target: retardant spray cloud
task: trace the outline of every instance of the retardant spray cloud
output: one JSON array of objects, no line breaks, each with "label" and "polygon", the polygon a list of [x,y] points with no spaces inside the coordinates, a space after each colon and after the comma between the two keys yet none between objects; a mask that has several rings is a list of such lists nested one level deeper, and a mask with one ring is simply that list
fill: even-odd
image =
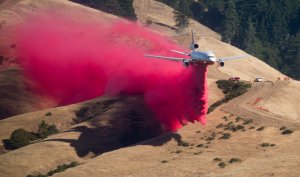
[{"label": "retardant spray cloud", "polygon": [[79,102],[103,95],[133,94],[143,94],[146,103],[162,124],[169,131],[175,131],[187,122],[201,121],[205,125],[205,117],[207,110],[207,96],[206,75],[207,67],[203,65],[193,66],[185,69],[180,63],[156,59],[145,58],[143,54],[148,53],[160,55],[177,56],[168,49],[182,50],[180,46],[160,35],[150,31],[136,24],[121,20],[112,22],[101,20],[92,22],[79,22],[71,19],[66,16],[43,15],[38,17],[32,18],[18,27],[17,42],[18,53],[25,76],[35,83],[36,91],[55,100],[60,105],[64,105]]}]

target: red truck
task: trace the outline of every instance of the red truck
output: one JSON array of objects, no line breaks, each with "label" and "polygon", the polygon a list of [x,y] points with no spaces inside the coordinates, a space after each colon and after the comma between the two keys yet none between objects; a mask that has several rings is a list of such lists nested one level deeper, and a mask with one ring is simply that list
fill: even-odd
[{"label": "red truck", "polygon": [[240,77],[230,77],[229,80],[232,81],[239,81],[240,79]]}]

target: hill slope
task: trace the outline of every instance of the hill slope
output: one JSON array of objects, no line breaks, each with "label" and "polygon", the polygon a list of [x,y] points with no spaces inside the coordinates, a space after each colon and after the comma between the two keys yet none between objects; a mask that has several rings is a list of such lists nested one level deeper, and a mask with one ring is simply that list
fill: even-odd
[{"label": "hill slope", "polygon": [[[161,176],[167,177],[176,176],[180,177],[187,176],[262,176],[296,176],[300,175],[297,169],[300,164],[299,149],[299,143],[297,140],[300,136],[299,130],[291,135],[282,135],[278,127],[267,127],[262,131],[255,130],[261,126],[254,123],[247,124],[244,131],[240,130],[234,132],[230,130],[225,130],[227,126],[216,128],[220,123],[227,124],[231,121],[236,125],[242,125],[244,121],[235,122],[235,116],[230,116],[218,110],[208,116],[209,124],[204,127],[198,124],[190,125],[183,128],[176,134],[168,134],[139,144],[135,146],[122,149],[104,154],[95,158],[87,163],[54,176],[56,177],[63,177],[72,176],[76,177],[83,176]],[[220,139],[224,133],[232,134],[229,139]],[[262,143],[276,144],[272,147],[262,147]],[[226,163],[225,168],[221,168],[217,165],[222,162]],[[182,141],[189,143],[184,146],[180,145],[180,136]],[[233,158],[239,159],[231,163],[227,162]],[[224,116],[228,116],[228,120],[221,119]],[[254,129],[248,129],[253,126],[257,127]]]},{"label": "hill slope", "polygon": [[[14,129],[22,127],[29,130],[33,130],[41,120],[45,119],[51,123],[55,123],[63,132],[49,137],[43,141],[0,155],[0,173],[4,176],[21,176],[25,174],[44,174],[62,164],[77,161],[84,164],[53,176],[275,176],[299,176],[300,159],[299,154],[299,125],[291,126],[299,120],[294,116],[299,114],[299,97],[297,91],[300,87],[297,81],[277,82],[274,86],[269,82],[256,84],[249,94],[232,101],[223,109],[227,112],[233,112],[235,116],[217,110],[208,116],[208,125],[193,124],[185,127],[177,133],[171,133],[125,148],[102,154],[101,148],[109,147],[108,151],[121,147],[119,140],[121,134],[126,134],[127,122],[130,117],[126,114],[131,110],[146,111],[140,107],[142,98],[129,98],[137,101],[131,106],[119,100],[104,114],[74,125],[73,119],[77,119],[76,112],[85,106],[85,103],[73,105],[16,116],[0,122],[1,138],[7,138]],[[188,46],[190,42],[190,28],[195,29],[200,46],[204,50],[212,50],[221,57],[244,54],[244,52],[220,41],[218,34],[195,22],[182,34],[176,34],[173,29],[174,25],[172,14],[172,9],[158,2],[150,0],[134,1],[135,9],[139,19],[143,24],[149,17],[154,23],[150,26],[159,32],[163,32],[184,46]],[[98,18],[105,18],[109,20],[114,20],[118,18],[99,11],[66,1],[54,0],[50,1],[26,0],[6,7],[6,11],[1,11],[0,18],[5,18],[9,24],[17,23],[19,17],[34,13],[38,13],[47,8],[51,8],[53,12],[60,11],[70,14],[76,20],[88,20],[92,21]],[[239,76],[244,80],[248,81],[258,76],[265,80],[274,81],[279,77],[285,76],[254,57],[250,57],[246,59],[227,62],[224,68],[210,67],[208,79],[211,103],[220,99],[224,96],[214,82],[219,79],[226,79],[231,76]],[[268,107],[270,113],[260,112],[247,103],[255,101],[255,97],[263,97],[263,101],[259,102],[258,106]],[[290,135],[282,135],[279,128],[282,124],[294,129],[294,133]],[[238,115],[248,119],[253,119],[253,123],[245,124],[245,120],[236,121]],[[223,169],[217,165],[222,162],[212,160],[219,157],[227,166]],[[227,162],[232,158],[239,158],[242,162],[232,163]],[[233,132],[232,125],[236,126],[240,125],[245,127]],[[51,111],[54,118],[45,117],[45,113]],[[262,143],[276,144],[274,146],[262,147]],[[113,119],[115,124],[111,128],[108,117]],[[229,139],[223,138],[225,133],[230,133]],[[266,127],[261,131],[256,131],[261,126]],[[9,43],[0,43],[2,45],[7,48]],[[209,34],[209,36],[201,36],[201,34]],[[32,124],[24,124],[30,120]],[[280,116],[274,118],[274,114]],[[10,127],[6,131],[5,127]],[[0,29],[8,29],[4,27]]]}]

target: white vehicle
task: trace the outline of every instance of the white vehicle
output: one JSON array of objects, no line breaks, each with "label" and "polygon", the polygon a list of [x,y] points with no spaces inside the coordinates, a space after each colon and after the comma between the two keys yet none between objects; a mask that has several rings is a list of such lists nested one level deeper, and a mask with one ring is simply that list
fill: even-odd
[{"label": "white vehicle", "polygon": [[215,54],[211,51],[196,51],[196,49],[200,47],[199,46],[196,42],[195,44],[194,35],[193,29],[192,31],[192,40],[191,47],[190,47],[192,51],[189,53],[182,52],[180,51],[172,50],[170,51],[184,55],[185,55],[190,58],[186,58],[168,57],[164,56],[150,55],[146,54],[143,56],[147,57],[156,58],[174,61],[181,61],[185,67],[188,67],[189,65],[198,64],[198,63],[203,64],[213,64],[217,62],[219,66],[224,67],[224,61],[233,59],[237,59],[247,57],[248,55],[235,56],[223,58],[216,58]]},{"label": "white vehicle", "polygon": [[262,82],[263,81],[262,78],[258,77],[254,79],[254,82]]}]

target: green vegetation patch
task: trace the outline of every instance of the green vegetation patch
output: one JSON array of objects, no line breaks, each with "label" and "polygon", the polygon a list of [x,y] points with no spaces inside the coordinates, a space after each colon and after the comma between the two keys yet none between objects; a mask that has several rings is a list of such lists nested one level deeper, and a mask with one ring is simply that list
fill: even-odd
[{"label": "green vegetation patch", "polygon": [[264,128],[266,127],[262,126],[258,128],[257,131],[261,131],[265,129]]},{"label": "green vegetation patch", "polygon": [[39,126],[38,131],[37,133],[31,132],[29,132],[23,129],[17,129],[14,131],[12,133],[9,139],[3,141],[6,149],[17,149],[25,146],[36,140],[40,139],[44,139],[50,135],[60,132],[59,131],[54,124],[50,125],[48,124],[43,120]]},{"label": "green vegetation patch", "polygon": [[221,168],[225,168],[226,164],[227,163],[221,162],[217,165]]},{"label": "green vegetation patch", "polygon": [[251,124],[253,121],[252,119],[245,119],[243,123],[243,125]]},{"label": "green vegetation patch", "polygon": [[16,129],[11,135],[9,140],[8,142],[11,149],[17,149],[27,145],[30,144],[31,141],[38,139],[38,137],[34,134],[23,129]]},{"label": "green vegetation patch", "polygon": [[230,164],[240,162],[242,162],[242,160],[238,158],[233,158],[229,160],[229,162]]},{"label": "green vegetation patch", "polygon": [[233,125],[231,125],[227,126],[224,130],[230,130],[234,132],[238,131],[239,130],[244,130],[244,126],[242,125],[235,125],[237,126]]},{"label": "green vegetation patch", "polygon": [[238,116],[237,118],[236,116],[236,120],[235,118],[236,122],[239,122],[242,118]]},{"label": "green vegetation patch", "polygon": [[178,147],[179,146],[187,147],[191,145],[189,143],[182,140],[181,139],[178,143]]},{"label": "green vegetation patch", "polygon": [[41,124],[40,123],[38,131],[37,136],[41,139],[47,138],[48,136],[59,132],[59,130],[55,127],[57,126],[53,124],[51,125],[48,124],[43,120]]},{"label": "green vegetation patch", "polygon": [[281,129],[279,130],[283,131],[287,129],[285,126],[283,126],[279,128]]},{"label": "green vegetation patch", "polygon": [[251,127],[248,128],[250,129],[255,129],[255,126],[251,126]]},{"label": "green vegetation patch", "polygon": [[223,160],[220,158],[214,158],[213,161],[217,162],[221,162]]},{"label": "green vegetation patch", "polygon": [[50,112],[48,112],[44,115],[47,116],[52,116],[52,113]]},{"label": "green vegetation patch", "polygon": [[178,150],[174,153],[182,153],[184,151],[180,150]]},{"label": "green vegetation patch", "polygon": [[264,147],[272,147],[276,146],[276,144],[264,143],[263,143],[259,146]]},{"label": "green vegetation patch", "polygon": [[248,90],[251,86],[252,85],[245,82],[234,82],[227,80],[218,80],[216,82],[218,86],[223,92],[225,94],[225,98],[224,98],[221,100],[216,102],[212,105],[209,107],[208,112],[209,113],[213,111],[216,108],[224,103],[226,103],[231,100],[247,92]]},{"label": "green vegetation patch", "polygon": [[288,134],[292,134],[293,132],[294,131],[288,129],[286,130],[285,130],[281,133],[284,135]]},{"label": "green vegetation patch", "polygon": [[221,139],[228,139],[232,136],[231,135],[230,133],[224,133],[223,132],[222,137],[218,138]]},{"label": "green vegetation patch", "polygon": [[58,167],[54,170],[49,171],[46,175],[41,175],[41,174],[34,176],[36,175],[28,175],[25,177],[45,177],[52,176],[56,173],[59,173],[65,171],[66,169],[75,167],[79,165],[79,163],[75,161],[69,164],[65,164],[57,166]]}]

